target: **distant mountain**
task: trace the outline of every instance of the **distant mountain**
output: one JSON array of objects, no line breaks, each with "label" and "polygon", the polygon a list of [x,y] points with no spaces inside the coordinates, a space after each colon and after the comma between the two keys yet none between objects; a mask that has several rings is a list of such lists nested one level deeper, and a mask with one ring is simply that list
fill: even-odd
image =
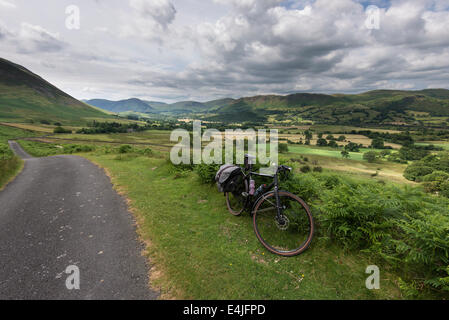
[{"label": "distant mountain", "polygon": [[0,58],[0,121],[55,121],[69,123],[78,122],[83,122],[87,118],[105,118],[110,116],[99,110],[77,100],[24,67],[7,60]]},{"label": "distant mountain", "polygon": [[117,113],[131,111],[145,113],[149,113],[155,110],[148,103],[136,98],[132,98],[130,99],[117,101],[113,101],[102,99],[84,100],[87,104],[112,112]]},{"label": "distant mountain", "polygon": [[202,113],[212,111],[230,104],[236,100],[229,98],[204,102],[205,103],[194,101],[183,101],[170,104],[162,102],[141,100],[134,98],[132,99],[117,101],[112,101],[103,99],[83,100],[85,102],[90,105],[115,113],[126,112],[130,111],[144,113],[164,113],[179,114]]},{"label": "distant mountain", "polygon": [[148,105],[156,112],[160,112],[164,111],[167,108],[168,104],[163,102],[156,101],[152,101],[142,100],[144,102]]},{"label": "distant mountain", "polygon": [[384,90],[378,90],[357,94],[339,94],[299,93],[284,96],[278,95],[264,95],[235,99],[227,98],[205,102],[189,101],[183,101],[171,104],[133,99],[116,102],[104,100],[90,100],[88,103],[103,109],[115,112],[132,111],[168,114],[182,116],[195,114],[199,117],[206,120],[226,122],[263,122],[270,119],[288,123],[296,119],[310,120],[317,123],[332,124],[362,125],[367,124],[393,124],[398,123],[405,124],[420,123],[416,113],[426,116],[441,117],[449,117],[449,89],[427,89],[418,91]]},{"label": "distant mountain", "polygon": [[288,121],[298,117],[306,120],[310,120],[318,123],[360,125],[367,124],[416,123],[417,121],[413,114],[417,112],[428,116],[441,117],[449,116],[449,89],[427,89],[419,91],[377,90],[354,95],[340,94],[330,95],[322,94],[300,93],[285,96],[271,95],[242,98],[216,109],[213,115],[205,119],[228,122],[241,121],[259,121],[272,117],[280,121]]}]

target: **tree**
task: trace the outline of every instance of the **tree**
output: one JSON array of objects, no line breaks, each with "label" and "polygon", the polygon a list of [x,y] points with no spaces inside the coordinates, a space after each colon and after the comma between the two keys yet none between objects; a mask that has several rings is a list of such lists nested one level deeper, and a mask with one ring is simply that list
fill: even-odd
[{"label": "tree", "polygon": [[326,139],[322,138],[319,138],[317,141],[317,146],[326,146],[328,145]]},{"label": "tree", "polygon": [[338,145],[336,141],[334,140],[330,140],[328,144],[328,146],[334,148],[338,148]]},{"label": "tree", "polygon": [[319,133],[318,136],[319,139],[323,138],[323,133]]},{"label": "tree", "polygon": [[313,137],[313,135],[311,131],[309,130],[307,130],[304,132],[306,140],[311,140]]},{"label": "tree", "polygon": [[376,161],[376,160],[378,156],[377,152],[374,151],[370,151],[365,153],[364,152],[363,159],[371,163]]},{"label": "tree", "polygon": [[347,138],[343,135],[339,136],[339,138],[337,140],[341,142],[345,141],[346,139]]},{"label": "tree", "polygon": [[286,153],[290,150],[288,150],[288,145],[284,143],[281,143],[278,145],[278,149],[279,153]]},{"label": "tree", "polygon": [[385,147],[384,140],[381,138],[376,138],[372,140],[371,147],[375,149],[384,149]]},{"label": "tree", "polygon": [[329,140],[335,140],[335,138],[332,134],[328,134],[330,135],[327,135],[326,139]]},{"label": "tree", "polygon": [[351,142],[345,146],[345,150],[346,150],[350,152],[359,152],[359,145],[358,145],[355,143]]},{"label": "tree", "polygon": [[56,134],[68,134],[66,133],[71,134],[72,132],[73,131],[64,128],[60,126],[57,127],[52,131]]},{"label": "tree", "polygon": [[342,157],[347,159],[350,158],[350,155],[348,151],[344,150],[341,152]]},{"label": "tree", "polygon": [[391,153],[391,151],[389,150],[382,150],[380,153],[380,155],[382,158],[386,158],[385,157],[390,155]]}]

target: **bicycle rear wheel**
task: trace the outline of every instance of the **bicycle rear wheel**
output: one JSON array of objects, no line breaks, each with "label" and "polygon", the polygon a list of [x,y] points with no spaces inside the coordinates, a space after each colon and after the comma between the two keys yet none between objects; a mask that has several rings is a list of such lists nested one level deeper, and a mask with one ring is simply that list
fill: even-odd
[{"label": "bicycle rear wheel", "polygon": [[273,191],[264,195],[254,206],[253,219],[253,226],[257,237],[264,247],[271,252],[283,256],[292,256],[297,255],[303,252],[309,247],[313,237],[314,229],[314,222],[309,208],[305,202],[294,194],[284,191],[279,191],[280,203],[282,210],[282,214],[279,219],[277,216],[276,198]]},{"label": "bicycle rear wheel", "polygon": [[248,181],[242,176],[240,176],[237,181],[235,190],[232,192],[226,192],[226,201],[228,210],[232,215],[237,216],[241,215],[245,209],[249,200],[248,197],[243,195],[243,193],[248,193],[249,191]]}]

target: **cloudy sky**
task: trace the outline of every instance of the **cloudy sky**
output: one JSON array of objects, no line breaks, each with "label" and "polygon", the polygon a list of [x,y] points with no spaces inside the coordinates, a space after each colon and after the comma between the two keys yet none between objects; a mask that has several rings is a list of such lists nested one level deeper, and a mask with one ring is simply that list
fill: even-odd
[{"label": "cloudy sky", "polygon": [[[352,93],[381,88],[394,89],[449,88],[449,0],[376,0],[370,1],[350,0],[80,0],[0,0],[0,56],[23,65],[79,99],[92,98],[123,99],[131,97],[162,101],[196,100],[203,101],[219,98],[300,92]],[[76,11],[69,5],[75,5],[79,10],[79,29],[77,29]],[[379,10],[374,10],[370,5],[378,6]]]}]

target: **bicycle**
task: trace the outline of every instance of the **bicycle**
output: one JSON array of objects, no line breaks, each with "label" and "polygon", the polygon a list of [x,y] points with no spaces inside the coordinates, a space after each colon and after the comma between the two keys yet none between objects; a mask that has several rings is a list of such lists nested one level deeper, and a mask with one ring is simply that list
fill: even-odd
[{"label": "bicycle", "polygon": [[[288,257],[295,256],[300,254],[307,250],[311,243],[314,232],[314,221],[309,207],[304,200],[293,194],[287,191],[279,190],[279,174],[285,172],[291,173],[292,168],[284,165],[278,166],[275,175],[267,175],[258,173],[252,171],[253,165],[249,155],[245,155],[245,164],[237,178],[236,187],[234,191],[225,193],[227,206],[230,213],[235,216],[239,216],[246,210],[250,208],[250,214],[252,218],[254,230],[258,239],[265,248],[271,252],[278,255]],[[272,177],[273,181],[269,186],[261,185],[252,195],[252,192],[255,188],[253,176]]]}]

